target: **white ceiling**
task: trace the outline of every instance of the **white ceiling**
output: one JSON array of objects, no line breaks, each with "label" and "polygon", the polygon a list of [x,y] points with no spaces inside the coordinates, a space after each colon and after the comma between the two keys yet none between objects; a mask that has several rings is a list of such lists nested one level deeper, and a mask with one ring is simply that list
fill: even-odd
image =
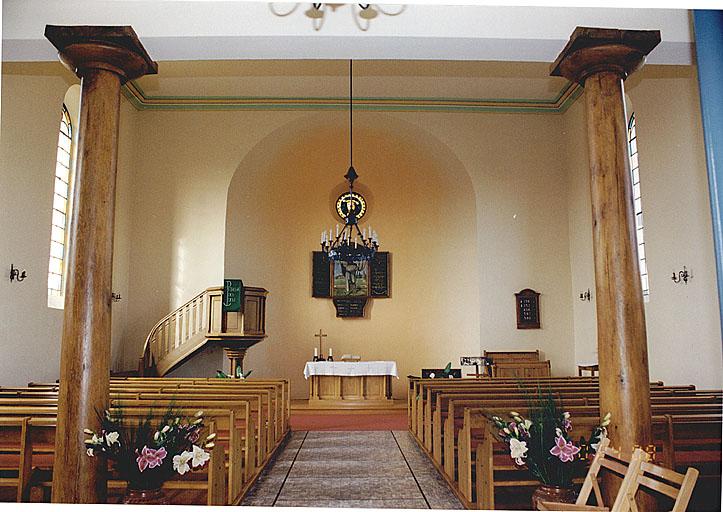
[{"label": "white ceiling", "polygon": [[[310,4],[301,4],[289,16],[281,17],[273,14],[270,4],[263,2],[193,1],[71,0],[4,0],[2,21],[3,61],[51,61],[56,59],[54,49],[42,35],[46,24],[69,24],[132,25],[153,58],[160,61],[182,60],[251,59],[409,59],[552,62],[576,26],[589,26],[661,30],[662,42],[650,55],[648,62],[655,64],[690,64],[692,60],[692,30],[689,11],[680,9],[581,8],[409,5],[397,16],[380,15],[372,20],[367,31],[360,30],[353,20],[349,5],[340,6],[335,12],[328,12],[321,30],[314,30],[311,19],[303,14]],[[279,12],[289,11],[295,4],[274,3],[273,7]],[[388,11],[399,11],[399,6],[382,7]]]}]

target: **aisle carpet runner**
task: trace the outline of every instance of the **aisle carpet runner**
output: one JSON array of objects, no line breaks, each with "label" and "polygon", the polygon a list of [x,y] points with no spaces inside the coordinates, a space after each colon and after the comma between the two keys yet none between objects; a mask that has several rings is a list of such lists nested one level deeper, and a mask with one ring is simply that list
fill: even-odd
[{"label": "aisle carpet runner", "polygon": [[312,414],[308,413],[300,414],[292,411],[290,418],[291,429],[295,431],[362,431],[385,430],[404,430],[408,429],[407,411],[403,409],[389,413],[359,414],[342,414],[338,413],[332,414],[316,413]]}]

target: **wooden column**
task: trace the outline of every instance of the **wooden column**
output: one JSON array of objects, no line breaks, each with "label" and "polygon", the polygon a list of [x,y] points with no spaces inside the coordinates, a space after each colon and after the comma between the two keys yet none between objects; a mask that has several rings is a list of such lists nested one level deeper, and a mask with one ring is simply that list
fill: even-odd
[{"label": "wooden column", "polygon": [[121,85],[127,80],[157,72],[157,65],[149,57],[131,27],[53,26],[48,25],[44,34],[58,50],[61,61],[81,79],[81,106],[74,180],[72,191],[72,219],[69,231],[68,261],[61,354],[60,382],[53,478],[52,501],[63,503],[98,503],[106,501],[106,477],[102,458],[87,456],[84,444],[84,428],[99,429],[98,414],[108,407],[110,366],[112,261],[118,127]]},{"label": "wooden column", "polygon": [[635,445],[646,447],[652,441],[649,377],[645,319],[637,252],[631,179],[627,141],[627,116],[624,103],[624,79],[643,64],[645,57],[660,41],[660,33],[656,31],[634,31],[577,27],[567,45],[552,66],[552,75],[563,76],[584,86],[590,164],[594,258],[595,266],[601,415],[611,411],[613,421],[608,428],[612,445],[630,454]]}]

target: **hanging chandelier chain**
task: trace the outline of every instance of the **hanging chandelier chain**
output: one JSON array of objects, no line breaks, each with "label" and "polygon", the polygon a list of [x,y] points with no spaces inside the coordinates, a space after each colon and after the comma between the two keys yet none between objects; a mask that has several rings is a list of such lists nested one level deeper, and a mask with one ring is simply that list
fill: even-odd
[{"label": "hanging chandelier chain", "polygon": [[347,263],[372,260],[379,247],[379,241],[376,233],[369,225],[363,230],[359,227],[357,215],[360,213],[353,210],[353,200],[354,194],[353,185],[358,176],[353,166],[353,60],[349,59],[349,151],[350,167],[345,177],[348,181],[349,187],[346,219],[343,227],[339,231],[339,225],[336,226],[336,237],[331,229],[322,231],[320,241],[322,249],[332,261],[343,261]]},{"label": "hanging chandelier chain", "polygon": [[353,167],[353,100],[352,102],[353,94],[353,80],[352,76],[353,64],[353,60],[350,59],[349,64],[349,130],[350,152],[350,167]]}]

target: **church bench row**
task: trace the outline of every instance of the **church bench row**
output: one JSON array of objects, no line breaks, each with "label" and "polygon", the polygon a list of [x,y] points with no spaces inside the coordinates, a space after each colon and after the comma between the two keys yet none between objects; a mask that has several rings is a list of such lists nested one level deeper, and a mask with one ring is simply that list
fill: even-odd
[{"label": "church bench row", "polygon": [[[273,450],[279,445],[288,429],[288,381],[266,381],[269,385],[246,381],[222,381],[218,379],[186,380],[182,382],[178,379],[153,379],[153,383],[142,384],[133,392],[112,392],[114,404],[122,403],[124,412],[128,409],[145,413],[150,405],[156,409],[174,402],[176,406],[189,407],[188,413],[192,414],[199,409],[205,410],[207,417],[216,411],[208,409],[210,403],[215,408],[225,407],[224,414],[234,412],[235,416],[225,420],[216,418],[219,445],[224,446],[229,455],[229,502],[240,501],[239,487],[244,483],[246,488],[272,456]],[[23,407],[18,403],[8,411],[0,411],[16,415],[21,414],[55,416],[55,407]],[[45,394],[45,399],[57,400],[57,384],[50,384],[40,391],[44,386],[33,386],[32,390]],[[202,389],[184,387],[194,382],[204,385]],[[279,421],[272,421],[278,404]],[[255,439],[263,446],[257,453]],[[255,428],[255,419],[263,428]],[[275,393],[271,399],[269,389],[273,389]],[[235,406],[242,406],[242,411],[236,410]],[[234,448],[236,442],[240,442],[238,449]],[[169,381],[175,383],[169,389]],[[28,389],[15,390],[23,393]],[[53,445],[46,448],[52,451]],[[164,395],[163,391],[173,396]],[[8,392],[7,388],[0,393]],[[237,474],[239,468],[244,469]]]},{"label": "church bench row", "polygon": [[[233,408],[203,409],[209,425],[218,435],[218,445],[227,456],[225,465],[228,469],[227,475],[228,503],[236,503],[240,501],[245,482],[250,484],[263,467],[257,466],[255,461],[256,445],[254,434],[254,425],[252,419],[245,424],[243,418],[248,416],[247,407],[241,405]],[[57,409],[49,407],[0,407],[0,418],[15,417],[28,417],[35,421],[43,420],[55,424]],[[151,415],[160,419],[165,413],[164,409],[141,407],[124,409],[123,415],[141,420]],[[36,442],[31,453],[54,454],[54,443]],[[180,414],[192,417],[199,408],[195,404],[187,409],[177,409]]]},{"label": "church bench row", "polygon": [[[425,448],[432,458],[445,472],[450,477],[454,477],[454,456],[457,446],[456,444],[459,432],[463,428],[465,414],[468,409],[479,409],[488,415],[496,415],[505,418],[510,410],[507,403],[501,407],[498,403],[479,400],[451,400],[448,405],[448,414],[444,421],[444,425],[441,431],[441,436],[437,439],[439,448],[431,451]],[[673,422],[679,417],[685,418],[689,422],[695,422],[695,416],[700,417],[699,421],[708,424],[711,417],[717,418],[718,424],[712,424],[718,431],[716,438],[720,440],[720,422],[721,408],[719,403],[717,406],[706,406],[704,410],[697,410],[693,408],[681,408],[672,413],[661,410],[653,409],[653,415],[659,418],[671,417]],[[587,422],[590,418],[599,422],[601,413],[598,407],[592,406],[572,406],[565,409],[571,413],[575,421]],[[675,460],[673,438],[660,439],[670,445],[667,454],[671,461]],[[527,403],[517,403],[512,408],[524,416],[527,411]],[[677,436],[688,438],[700,438],[699,434],[694,431],[679,432]],[[688,414],[680,410],[686,411],[693,410],[698,414]]]},{"label": "church bench row", "polygon": [[[174,386],[183,388],[209,386],[216,387],[233,387],[265,384],[274,386],[279,388],[281,401],[286,404],[286,417],[290,412],[290,394],[289,381],[284,379],[247,379],[243,380],[237,379],[203,378],[154,377],[111,377],[110,382],[111,387],[118,385],[122,387],[135,386],[146,386],[156,387],[160,385],[165,387]],[[28,384],[28,388],[52,388],[57,390],[59,386],[58,382],[52,383],[42,383],[32,382]],[[0,388],[1,389],[13,389],[11,388]]]},{"label": "church bench row", "polygon": [[[682,462],[708,457],[714,461],[720,461],[720,390],[707,391],[696,391],[693,386],[664,386],[660,383],[651,383],[652,402],[661,401],[653,408],[669,406],[669,410],[664,412],[674,412],[677,416],[668,416],[668,422],[672,423],[675,418],[687,419],[679,415],[692,409],[697,415],[687,418],[689,429],[688,433],[675,431],[661,418],[655,418],[657,444],[667,443],[667,449],[661,446],[662,453],[670,466],[675,466],[676,453],[683,453]],[[527,406],[526,393],[519,388],[519,379],[513,388],[485,379],[451,380],[426,380],[419,389],[427,388],[427,397],[435,396],[424,404],[430,407],[441,397],[442,401],[449,399],[453,405],[457,404],[461,412],[480,403],[486,406],[499,407],[499,410],[483,409],[487,413],[495,413],[504,417],[512,410],[525,411]],[[433,435],[422,437],[433,428],[425,418],[436,420],[438,426],[440,414],[444,407],[432,414],[427,407],[419,407],[418,412],[428,411],[428,415],[419,417],[421,436],[412,430],[417,440],[447,479],[453,482],[458,475],[455,465],[458,448],[457,441],[462,421],[459,417],[456,424],[449,421],[445,423],[444,449],[436,426]],[[567,397],[566,406],[573,414],[577,423],[588,421],[599,422],[600,409],[582,405],[567,407],[573,404],[584,404],[590,393],[595,393],[595,399],[600,395],[595,385],[590,389],[590,379],[564,379],[556,383],[546,382],[553,390],[562,389],[561,393]],[[718,414],[708,418],[713,433],[700,432],[706,417],[699,414],[712,411]],[[455,402],[455,391],[462,397],[469,398],[470,390],[478,400]],[[570,382],[581,382],[580,386],[569,386]],[[498,486],[505,486],[504,481],[497,481]],[[421,393],[419,400],[413,400],[417,403],[425,397]],[[472,459],[473,455],[468,455],[468,460]],[[456,427],[449,433],[451,426]],[[509,468],[509,460],[505,461]],[[697,404],[688,402],[703,402]],[[452,412],[453,417],[458,415]]]},{"label": "church bench row", "polygon": [[[491,380],[481,379],[457,379],[453,381],[443,380],[436,382],[432,379],[421,380],[415,381],[410,393],[409,407],[410,425],[411,430],[419,437],[423,439],[424,418],[431,418],[434,399],[434,394],[447,391],[483,393],[504,396],[526,396],[527,392],[523,391],[522,387],[534,389],[539,385],[542,390],[551,389],[565,397],[571,393],[583,396],[600,392],[598,384],[588,378],[575,377],[559,381],[534,379],[518,379],[513,383],[498,383],[495,378]],[[694,386],[665,386],[658,382],[653,382],[651,386],[651,396],[666,395],[695,392]]]},{"label": "church bench row", "polygon": [[[285,430],[283,417],[278,417],[275,404],[268,390],[248,387],[243,389],[232,389],[226,390],[222,393],[210,393],[205,389],[184,390],[159,388],[155,390],[150,389],[111,391],[112,404],[124,406],[131,405],[129,401],[144,401],[149,405],[155,405],[159,407],[165,407],[172,404],[177,397],[193,398],[199,402],[199,407],[204,408],[206,403],[211,404],[228,401],[233,399],[242,400],[248,400],[251,406],[251,415],[254,419],[257,426],[257,435],[260,439],[259,448],[260,455],[268,447],[272,447],[283,437]],[[43,395],[33,394],[9,397],[0,391],[0,405],[57,405],[57,392],[47,392]],[[264,457],[260,456],[259,461]]]},{"label": "church bench row", "polygon": [[[273,447],[276,441],[274,434],[274,429],[266,427],[274,424],[273,411],[263,401],[264,397],[259,394],[250,394],[219,395],[207,395],[193,396],[193,404],[201,409],[218,405],[225,407],[241,405],[239,401],[248,402],[248,415],[254,422],[256,426],[255,436],[258,440],[257,447],[257,461],[263,461],[266,456],[267,447]],[[181,403],[185,405],[191,405],[190,395],[184,395],[182,400],[177,399],[178,394],[148,393],[111,393],[111,406],[123,409],[134,407],[145,407],[166,410]],[[57,407],[57,397],[30,398],[20,397],[7,398],[0,396],[0,407],[13,406],[46,406]]]},{"label": "church bench row", "polygon": [[[55,431],[55,418],[35,418],[31,417],[11,418],[0,417],[0,470],[6,473],[16,475],[0,479],[0,501],[49,501],[51,488]],[[195,472],[193,480],[187,479],[168,480],[163,486],[169,497],[177,495],[185,502],[191,497],[197,497],[196,502],[211,505],[224,505],[228,503],[227,481],[224,450],[218,443],[210,452],[210,459],[202,470]],[[111,474],[108,481],[108,493],[120,496],[125,489],[126,483],[117,479]],[[209,430],[214,431],[215,426],[212,420],[209,425]]]},{"label": "church bench row", "polygon": [[[203,409],[206,416],[212,416],[216,424],[219,442],[225,445],[235,446],[236,437],[241,443],[238,454],[234,453],[234,460],[238,459],[244,470],[242,480],[250,480],[256,470],[268,462],[277,443],[266,445],[267,436],[264,415],[252,415],[253,403],[258,397],[241,400],[230,398],[213,400],[184,397],[171,400],[125,400],[121,403],[117,400],[111,400],[113,407],[121,406],[125,417],[143,418],[146,414],[162,415],[171,406],[179,413],[190,416]],[[0,416],[25,416],[53,418],[57,416],[57,402],[50,405],[36,405],[20,403],[5,406],[0,399]],[[262,423],[261,427],[257,426],[257,421]]]},{"label": "church bench row", "polygon": [[[181,390],[185,393],[203,394],[226,393],[238,390],[244,390],[270,388],[274,390],[273,403],[273,417],[275,418],[274,433],[276,440],[288,430],[290,409],[289,385],[287,380],[249,380],[243,381],[232,379],[191,379],[169,378],[135,378],[119,379],[113,378],[110,383],[111,393],[115,391],[126,393],[134,392],[138,393],[153,392],[172,394],[177,390]],[[52,393],[57,393],[58,383],[39,384],[32,382],[29,388],[0,388],[0,396],[6,397],[57,396]]]},{"label": "church bench row", "polygon": [[[507,417],[511,410],[527,410],[528,400],[526,396],[512,396],[501,398],[493,395],[473,394],[442,394],[436,396],[436,406],[423,421],[422,435],[415,435],[424,448],[438,459],[442,456],[444,437],[454,434],[459,427],[462,412],[465,407],[484,407],[502,417]],[[721,401],[720,396],[707,395],[698,397],[652,397],[651,404],[653,414],[663,415],[668,414],[705,414],[721,412]],[[562,400],[565,409],[576,415],[600,417],[599,400],[581,395],[576,397],[569,396]]]},{"label": "church bench row", "polygon": [[[515,467],[510,458],[505,445],[496,440],[492,432],[493,428],[486,416],[487,410],[469,408],[464,411],[464,424],[458,435],[457,458],[458,471],[451,477],[445,473],[445,477],[452,485],[468,508],[494,509],[495,503],[495,490],[507,487],[535,486],[539,483],[526,472]],[[713,496],[719,494],[721,453],[721,415],[687,417],[653,416],[652,420],[656,455],[663,466],[678,470],[695,464],[703,476],[713,481],[715,489],[699,487],[694,496],[695,501],[704,501],[706,492],[712,491]],[[581,436],[587,438],[600,419],[592,418],[578,418],[573,426],[572,437],[577,439]],[[692,455],[685,461],[674,463],[675,453],[685,449]],[[677,429],[679,425],[695,431],[697,435],[691,438],[682,436]],[[701,458],[707,460],[710,464],[700,465]]]},{"label": "church bench row", "polygon": [[[448,415],[453,415],[454,405],[449,406],[451,401],[459,402],[467,399],[474,404],[496,410],[503,410],[501,417],[506,417],[510,410],[517,410],[527,407],[528,402],[527,397],[520,395],[510,395],[503,398],[498,395],[486,395],[462,393],[438,393],[428,415],[424,419],[422,434],[418,437],[427,450],[436,454],[441,449],[439,441]],[[656,395],[651,396],[651,403],[655,412],[662,414],[685,414],[689,411],[693,414],[702,414],[719,411],[721,404],[721,392],[717,394],[694,395],[685,397]],[[593,406],[597,412],[599,405],[599,394],[575,394],[571,392],[564,395],[556,394],[560,399],[563,407],[572,411],[579,407]]]},{"label": "church bench row", "polygon": [[[410,411],[410,427],[417,432],[421,427],[422,420],[433,402],[434,394],[448,390],[476,392],[486,392],[504,396],[517,395],[523,392],[523,387],[534,391],[538,386],[543,390],[552,389],[563,394],[567,392],[594,393],[599,391],[598,382],[583,378],[579,380],[565,379],[565,381],[518,379],[514,382],[499,383],[494,379],[490,380],[482,379],[464,379],[433,381],[435,380],[414,381],[414,387],[410,391],[409,407]],[[698,393],[693,386],[665,386],[658,382],[653,382],[651,386],[651,395],[669,395],[678,394],[682,396]]]}]

